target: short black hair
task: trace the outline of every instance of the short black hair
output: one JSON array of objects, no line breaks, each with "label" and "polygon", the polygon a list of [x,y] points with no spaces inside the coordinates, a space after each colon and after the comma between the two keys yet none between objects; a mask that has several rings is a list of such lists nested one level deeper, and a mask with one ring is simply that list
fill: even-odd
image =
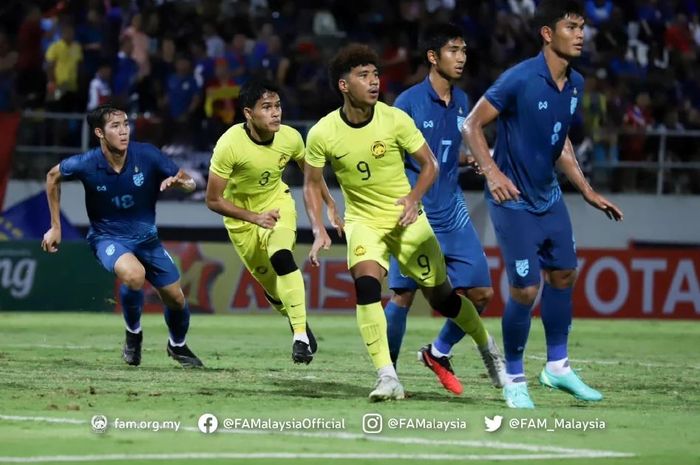
[{"label": "short black hair", "polygon": [[377,53],[366,44],[352,43],[340,49],[331,60],[329,66],[329,75],[331,88],[339,94],[338,81],[341,79],[354,68],[358,66],[373,65],[378,67],[379,59]]},{"label": "short black hair", "polygon": [[92,132],[97,128],[104,130],[104,127],[108,120],[110,115],[117,113],[126,113],[126,111],[113,103],[106,103],[98,106],[94,109],[87,113],[86,120]]},{"label": "short black hair", "polygon": [[281,92],[279,87],[271,81],[257,78],[251,79],[242,86],[239,96],[239,104],[241,109],[246,108],[254,108],[258,100],[262,98],[264,94],[268,92],[272,93],[276,93],[281,97]]},{"label": "short black hair", "polygon": [[535,26],[538,30],[545,26],[549,26],[554,31],[556,23],[570,15],[584,17],[584,8],[578,0],[542,0],[537,7],[534,18],[534,22]]},{"label": "short black hair", "polygon": [[451,40],[457,38],[464,38],[464,34],[461,28],[451,23],[433,23],[424,30],[421,37],[420,49],[423,54],[423,58],[427,61],[427,55],[428,51],[433,51],[439,55],[439,50]]}]

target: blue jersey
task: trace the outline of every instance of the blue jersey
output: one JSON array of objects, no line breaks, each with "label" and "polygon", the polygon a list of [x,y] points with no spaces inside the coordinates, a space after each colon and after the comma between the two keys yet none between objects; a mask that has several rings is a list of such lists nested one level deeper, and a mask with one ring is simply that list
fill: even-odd
[{"label": "blue jersey", "polygon": [[[516,186],[521,193],[519,202],[511,201],[502,204],[505,208],[524,209],[537,213],[546,211],[560,199],[561,193],[555,170],[555,163],[561,154],[569,127],[583,94],[583,76],[570,67],[565,87],[560,91],[552,78],[543,53],[524,61],[505,71],[483,96],[499,111],[497,136],[494,152],[494,160],[498,167]],[[487,188],[486,195],[492,201],[491,195]]]},{"label": "blue jersey", "polygon": [[[463,193],[458,183],[458,168],[460,149],[462,142],[461,128],[469,111],[469,103],[467,95],[461,90],[453,86],[451,102],[446,106],[443,100],[439,97],[427,77],[424,81],[411,87],[399,95],[395,102],[395,106],[403,110],[411,116],[438,160],[439,166],[439,175],[434,183],[422,199],[423,206],[431,225],[436,233],[450,232],[464,227],[470,220]],[[406,173],[411,186],[415,186],[421,167],[413,157],[405,156]]]},{"label": "blue jersey", "polygon": [[85,200],[90,227],[87,238],[89,242],[93,243],[105,238],[113,238],[132,243],[142,243],[157,237],[157,231],[155,223],[155,206],[159,193],[161,183],[165,178],[175,175],[178,171],[178,166],[151,144],[129,142],[125,163],[120,173],[116,173],[109,165],[104,155],[99,147],[61,161],[59,166],[62,177],[67,180],[76,179],[81,181],[85,190]]}]

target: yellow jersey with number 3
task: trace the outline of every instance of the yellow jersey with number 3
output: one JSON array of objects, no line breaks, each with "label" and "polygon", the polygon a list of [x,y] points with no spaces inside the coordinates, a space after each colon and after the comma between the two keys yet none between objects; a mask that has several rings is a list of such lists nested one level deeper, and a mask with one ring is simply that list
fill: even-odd
[{"label": "yellow jersey with number 3", "polygon": [[375,105],[372,117],[366,122],[358,125],[348,122],[340,109],[328,114],[310,129],[307,139],[306,162],[313,167],[322,167],[329,162],[338,180],[345,199],[345,221],[349,223],[358,221],[379,226],[394,227],[403,211],[403,205],[395,205],[396,200],[407,195],[411,189],[404,170],[403,152],[414,153],[425,143],[422,133],[417,129],[413,120],[401,110],[379,102]]},{"label": "yellow jersey with number 3", "polygon": [[[222,197],[239,207],[254,212],[260,212],[275,208],[281,199],[291,198],[287,184],[282,181],[282,173],[288,163],[292,160],[298,161],[304,159],[304,142],[298,131],[289,126],[281,125],[280,129],[269,143],[261,143],[253,140],[243,122],[231,127],[220,137],[214,149],[210,164],[210,172],[228,181]],[[255,225],[234,218],[224,217],[224,223],[230,231],[244,230]]]}]

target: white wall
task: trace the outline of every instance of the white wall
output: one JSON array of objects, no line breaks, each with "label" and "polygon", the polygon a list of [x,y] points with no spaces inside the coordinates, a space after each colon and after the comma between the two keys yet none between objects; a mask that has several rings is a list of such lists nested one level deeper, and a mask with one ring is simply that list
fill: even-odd
[{"label": "white wall", "polygon": [[[687,243],[700,244],[700,196],[662,196],[631,194],[610,195],[609,199],[623,209],[626,218],[620,223],[612,222],[602,213],[587,205],[579,195],[568,194],[565,198],[571,216],[578,248],[625,248],[630,241],[644,241],[668,243]],[[219,216],[209,211],[203,202],[181,202],[161,201],[157,208],[157,221],[160,226],[215,227],[222,225]],[[84,192],[81,183],[69,182],[62,185],[62,210],[74,225],[86,225],[88,221],[84,206]],[[493,229],[489,220],[486,204],[481,193],[471,192],[466,195],[472,217],[484,245],[496,246]],[[43,189],[43,183],[35,181],[10,181],[5,202],[5,209]],[[303,201],[301,189],[293,189],[294,196],[297,201],[299,229],[309,229],[309,222],[303,210]],[[342,206],[343,200],[340,190],[333,190],[334,197]]]}]

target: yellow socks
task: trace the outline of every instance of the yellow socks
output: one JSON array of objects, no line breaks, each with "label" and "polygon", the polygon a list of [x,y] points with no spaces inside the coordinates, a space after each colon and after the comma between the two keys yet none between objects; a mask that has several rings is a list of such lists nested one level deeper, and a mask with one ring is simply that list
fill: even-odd
[{"label": "yellow socks", "polygon": [[463,296],[459,295],[461,305],[459,313],[452,320],[468,334],[471,336],[474,341],[480,348],[488,345],[488,334],[478,313],[475,307],[471,301]]},{"label": "yellow socks", "polygon": [[387,333],[387,323],[383,308],[380,302],[376,302],[368,305],[356,305],[356,313],[358,326],[363,340],[370,356],[376,369],[382,368],[392,364],[388,346]]},{"label": "yellow socks", "polygon": [[277,276],[277,289],[279,293],[279,297],[283,304],[295,334],[306,332],[306,311],[304,282],[301,270],[297,270],[282,276]]}]

